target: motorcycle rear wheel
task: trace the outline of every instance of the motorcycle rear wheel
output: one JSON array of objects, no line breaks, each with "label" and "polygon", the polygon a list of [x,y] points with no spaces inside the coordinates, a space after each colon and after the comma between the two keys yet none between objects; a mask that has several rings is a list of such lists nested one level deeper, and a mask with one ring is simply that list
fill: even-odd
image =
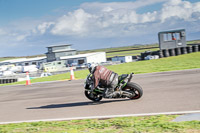
[{"label": "motorcycle rear wheel", "polygon": [[98,101],[102,100],[102,96],[98,95],[100,94],[95,94],[90,91],[85,90],[85,96],[90,100],[91,100],[95,102],[100,102]]},{"label": "motorcycle rear wheel", "polygon": [[129,99],[138,99],[142,97],[143,93],[142,87],[137,84],[132,82],[128,82],[127,84],[123,89],[123,90],[133,94],[130,98],[129,96]]}]

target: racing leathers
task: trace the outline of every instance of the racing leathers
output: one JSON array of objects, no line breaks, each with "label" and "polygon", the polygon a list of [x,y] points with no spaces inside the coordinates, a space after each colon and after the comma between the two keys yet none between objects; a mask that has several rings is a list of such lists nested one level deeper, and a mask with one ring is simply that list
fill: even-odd
[{"label": "racing leathers", "polygon": [[114,92],[114,88],[117,86],[118,82],[118,74],[113,72],[113,71],[110,70],[103,66],[96,66],[95,71],[93,73],[93,78],[94,82],[93,89],[97,87],[99,84],[99,83],[104,86],[106,86],[106,88],[104,92],[105,97],[112,97],[112,93]]}]

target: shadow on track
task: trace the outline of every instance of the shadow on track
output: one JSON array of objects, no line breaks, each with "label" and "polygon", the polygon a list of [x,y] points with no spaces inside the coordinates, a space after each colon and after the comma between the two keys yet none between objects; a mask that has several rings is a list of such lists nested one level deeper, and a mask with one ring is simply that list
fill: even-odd
[{"label": "shadow on track", "polygon": [[106,101],[94,102],[90,101],[92,102],[81,102],[73,103],[59,104],[53,104],[37,107],[32,107],[26,109],[48,109],[57,108],[72,107],[83,106],[98,105],[106,103],[119,102],[124,101],[128,101],[131,99],[125,99],[121,100],[112,100]]}]

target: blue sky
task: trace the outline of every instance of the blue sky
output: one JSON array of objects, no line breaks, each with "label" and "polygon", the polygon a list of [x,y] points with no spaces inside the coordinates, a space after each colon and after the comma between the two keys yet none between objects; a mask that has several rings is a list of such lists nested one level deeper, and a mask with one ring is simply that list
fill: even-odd
[{"label": "blue sky", "polygon": [[13,56],[22,56],[43,54],[47,51],[46,47],[51,45],[64,44],[73,44],[72,48],[79,50],[124,46],[136,44],[146,44],[158,42],[157,33],[163,30],[178,29],[186,29],[187,35],[187,40],[200,39],[200,4],[199,0],[134,0],[130,1],[124,0],[97,0],[99,1],[91,0],[53,0],[0,0],[0,44],[1,48],[0,53],[0,57]]}]

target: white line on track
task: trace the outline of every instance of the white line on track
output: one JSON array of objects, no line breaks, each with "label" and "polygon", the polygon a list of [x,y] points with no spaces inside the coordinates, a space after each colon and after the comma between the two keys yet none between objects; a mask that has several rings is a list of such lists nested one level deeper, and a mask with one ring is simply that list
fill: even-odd
[{"label": "white line on track", "polygon": [[113,115],[97,116],[81,117],[65,118],[52,119],[48,119],[32,120],[19,121],[5,122],[0,122],[0,124],[8,124],[15,123],[34,122],[39,122],[43,121],[41,122],[50,121],[61,121],[74,120],[89,119],[102,119],[109,118],[124,117],[139,116],[147,116],[162,115],[172,115],[181,114],[185,114],[200,113],[200,110],[195,110],[197,111],[186,111],[170,112],[165,112],[155,113],[151,113],[135,114],[131,114],[117,115]]}]

